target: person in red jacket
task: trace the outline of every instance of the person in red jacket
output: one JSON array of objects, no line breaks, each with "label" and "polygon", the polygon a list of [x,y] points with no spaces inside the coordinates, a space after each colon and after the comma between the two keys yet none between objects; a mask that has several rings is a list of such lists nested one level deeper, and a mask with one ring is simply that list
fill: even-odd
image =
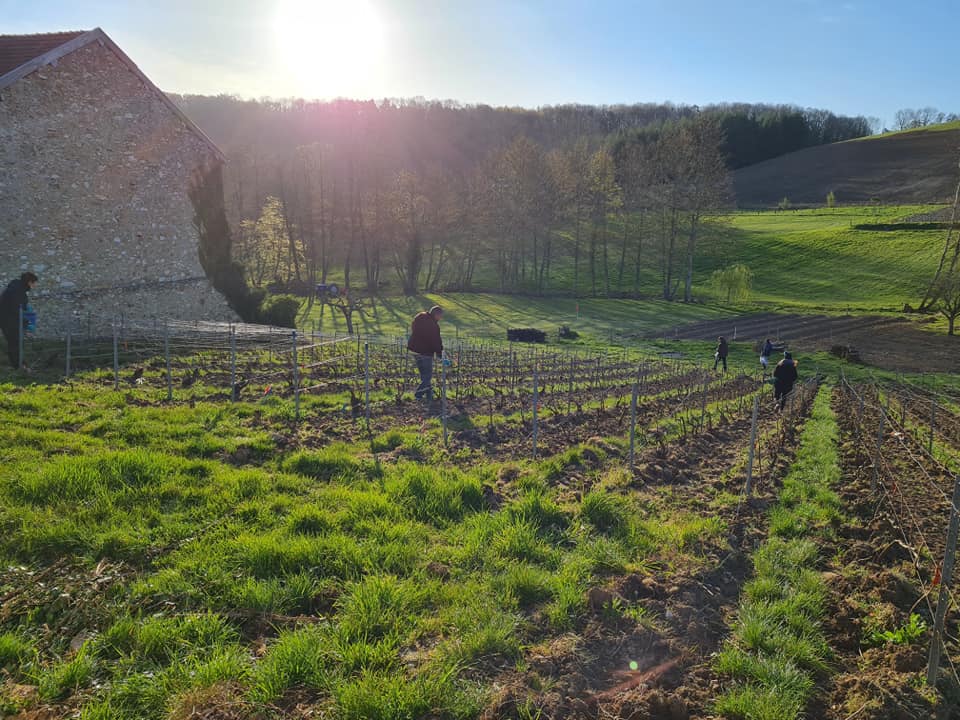
[{"label": "person in red jacket", "polygon": [[440,306],[434,306],[428,311],[422,311],[415,316],[412,322],[410,335],[407,346],[408,350],[415,354],[415,359],[420,376],[420,384],[415,392],[415,398],[422,400],[432,400],[433,394],[431,385],[434,357],[442,358],[443,348],[439,324],[444,312]]}]

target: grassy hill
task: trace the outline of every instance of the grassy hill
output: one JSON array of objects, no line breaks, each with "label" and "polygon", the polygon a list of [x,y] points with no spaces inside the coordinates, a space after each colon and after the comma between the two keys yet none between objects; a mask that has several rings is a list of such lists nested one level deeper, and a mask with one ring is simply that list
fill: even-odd
[{"label": "grassy hill", "polygon": [[895,223],[927,209],[921,205],[877,208],[864,207],[755,212],[741,212],[733,215],[717,240],[706,244],[698,266],[701,291],[707,291],[704,282],[714,268],[735,262],[745,263],[754,272],[754,290],[751,301],[796,308],[835,311],[900,311],[905,303],[916,303],[935,267],[945,236],[941,230],[882,230],[869,227]]},{"label": "grassy hill", "polygon": [[[385,296],[367,304],[365,314],[357,318],[357,327],[364,333],[402,335],[415,311],[440,303],[448,310],[445,325],[447,335],[502,338],[507,327],[538,327],[554,334],[560,325],[567,325],[587,337],[606,342],[614,334],[638,335],[660,332],[688,322],[717,319],[759,306],[805,312],[899,312],[907,302],[915,304],[934,268],[944,239],[941,230],[884,230],[868,227],[888,225],[931,210],[931,206],[898,206],[751,212],[743,211],[714,221],[702,241],[694,278],[695,304],[598,298],[514,296],[489,293],[430,293],[414,297]],[[747,307],[730,307],[720,302],[709,281],[712,271],[734,263],[745,263],[754,273],[753,293]],[[301,325],[345,333],[344,318],[316,305],[303,308]],[[657,248],[650,243],[644,254],[643,296],[655,298],[660,289]],[[572,268],[561,265],[555,269],[556,287],[572,285]]]},{"label": "grassy hill", "polygon": [[741,207],[772,206],[786,196],[794,203],[823,203],[828,192],[833,191],[839,202],[868,202],[875,198],[888,203],[943,202],[952,197],[957,181],[957,150],[960,145],[960,123],[950,123],[916,130],[899,132],[805,149],[738,170],[733,176],[737,200]]}]

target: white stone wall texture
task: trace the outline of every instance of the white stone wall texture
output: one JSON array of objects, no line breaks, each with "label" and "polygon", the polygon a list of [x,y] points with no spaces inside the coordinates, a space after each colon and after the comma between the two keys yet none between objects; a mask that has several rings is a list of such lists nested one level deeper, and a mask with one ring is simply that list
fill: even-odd
[{"label": "white stone wall texture", "polygon": [[38,335],[63,336],[68,322],[103,328],[122,313],[131,320],[170,319],[236,320],[223,297],[212,288],[198,259],[199,236],[187,190],[192,171],[202,164],[216,161],[212,149],[165,104],[156,89],[145,83],[108,48],[94,42],[13,83],[0,94],[0,282],[4,283],[30,269],[41,278],[31,300],[40,317]]}]

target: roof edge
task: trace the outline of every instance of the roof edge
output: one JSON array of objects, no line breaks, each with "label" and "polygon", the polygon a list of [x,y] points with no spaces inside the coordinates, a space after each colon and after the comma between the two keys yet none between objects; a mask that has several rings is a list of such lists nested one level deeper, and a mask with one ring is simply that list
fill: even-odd
[{"label": "roof edge", "polygon": [[143,82],[158,95],[162,102],[200,139],[210,148],[219,161],[225,162],[226,158],[224,153],[162,90],[153,83],[133,61],[100,27],[90,30],[0,76],[0,91],[21,79],[47,65],[54,64],[60,59],[71,53],[92,43],[97,42],[106,47],[117,56],[120,61]]}]

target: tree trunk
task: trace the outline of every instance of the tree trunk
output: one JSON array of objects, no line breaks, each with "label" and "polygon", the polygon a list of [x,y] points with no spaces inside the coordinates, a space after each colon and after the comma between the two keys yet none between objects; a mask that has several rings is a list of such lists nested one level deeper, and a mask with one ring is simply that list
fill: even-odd
[{"label": "tree trunk", "polygon": [[699,221],[699,217],[696,213],[690,216],[691,227],[688,238],[687,257],[687,263],[684,294],[684,302],[688,303],[692,302],[692,281],[695,250]]}]

